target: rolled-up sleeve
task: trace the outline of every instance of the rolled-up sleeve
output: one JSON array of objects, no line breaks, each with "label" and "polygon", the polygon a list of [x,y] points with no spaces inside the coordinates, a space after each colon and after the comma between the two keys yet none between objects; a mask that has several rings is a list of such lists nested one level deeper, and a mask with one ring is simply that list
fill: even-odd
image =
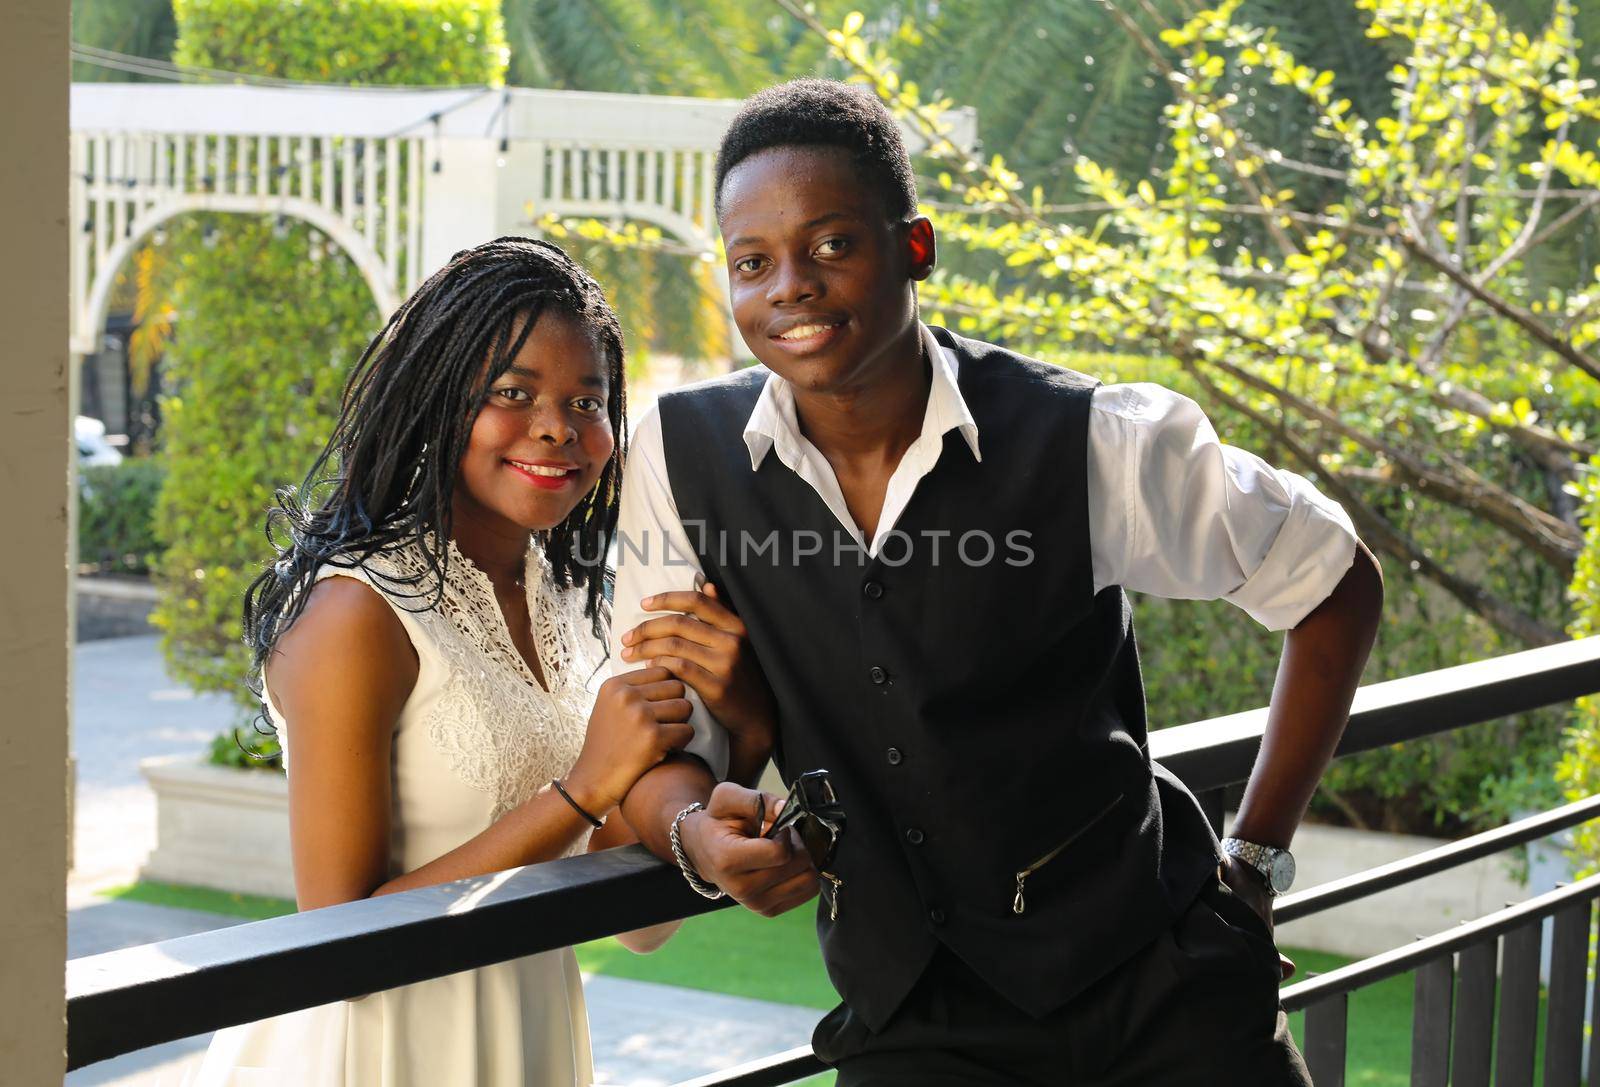
[{"label": "rolled-up sleeve", "polygon": [[1357,536],[1346,511],[1298,474],[1274,467],[1254,454],[1222,443],[1200,407],[1189,398],[1153,383],[1104,386],[1095,392],[1090,419],[1089,507],[1096,589],[1119,583],[1128,590],[1177,599],[1223,599],[1239,607],[1269,630],[1291,629],[1328,596],[1353,563]]},{"label": "rolled-up sleeve", "polygon": [[[617,567],[611,633],[612,675],[617,675],[644,667],[646,663],[623,661],[621,636],[639,623],[661,614],[643,611],[641,600],[663,592],[699,589],[706,579],[680,520],[667,473],[658,411],[653,406],[637,423],[631,439],[620,505],[616,546]],[[686,695],[692,706],[690,721],[696,735],[685,750],[701,758],[719,779],[726,778],[728,759],[728,736],[691,688]]]}]

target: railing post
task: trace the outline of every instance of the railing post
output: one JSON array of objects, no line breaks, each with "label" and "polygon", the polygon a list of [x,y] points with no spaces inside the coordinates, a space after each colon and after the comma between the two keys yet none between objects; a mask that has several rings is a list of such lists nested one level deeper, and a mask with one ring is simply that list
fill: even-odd
[{"label": "railing post", "polygon": [[1447,954],[1415,970],[1411,1087],[1446,1087],[1449,1077],[1453,971],[1453,956]]},{"label": "railing post", "polygon": [[1553,919],[1545,1046],[1544,1087],[1579,1087],[1583,1043],[1585,987],[1593,901],[1575,904],[1554,914]]},{"label": "railing post", "polygon": [[1535,1052],[1539,990],[1539,964],[1543,921],[1535,920],[1509,932],[1502,940],[1501,986],[1502,990],[1494,1080],[1496,1087],[1532,1087]]},{"label": "railing post", "polygon": [[1339,993],[1306,1007],[1304,1025],[1305,1037],[1304,1056],[1313,1081],[1318,1087],[1344,1087],[1346,1059],[1348,994]]},{"label": "railing post", "polygon": [[1587,1067],[1591,1084],[1600,1084],[1600,968],[1596,969],[1590,1003],[1591,1012],[1590,1037]]},{"label": "railing post", "polygon": [[1497,943],[1490,939],[1462,950],[1458,964],[1458,989],[1453,1036],[1453,1052],[1451,1064],[1454,1076],[1452,1087],[1490,1087],[1496,972]]}]

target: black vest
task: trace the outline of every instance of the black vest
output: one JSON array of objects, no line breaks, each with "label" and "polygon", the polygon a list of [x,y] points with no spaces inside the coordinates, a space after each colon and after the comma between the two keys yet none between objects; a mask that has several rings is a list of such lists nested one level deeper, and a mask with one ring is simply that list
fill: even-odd
[{"label": "black vest", "polygon": [[842,881],[836,922],[820,907],[818,932],[831,979],[845,1000],[876,1031],[895,1011],[941,941],[1016,1006],[1037,1017],[1055,1009],[1149,942],[1189,903],[1217,862],[1217,842],[1192,795],[1148,758],[1143,694],[1129,606],[1120,586],[1094,594],[1086,502],[1088,416],[1094,379],[937,329],[934,335],[959,358],[959,388],[979,429],[981,464],[957,429],[948,432],[935,468],[921,481],[877,559],[869,560],[813,490],[770,451],[754,473],[741,435],[769,372],[760,367],[669,393],[659,401],[666,463],[677,508],[705,572],[739,611],[780,708],[778,766],[786,780],[815,767],[831,771],[849,823],[833,868]]}]

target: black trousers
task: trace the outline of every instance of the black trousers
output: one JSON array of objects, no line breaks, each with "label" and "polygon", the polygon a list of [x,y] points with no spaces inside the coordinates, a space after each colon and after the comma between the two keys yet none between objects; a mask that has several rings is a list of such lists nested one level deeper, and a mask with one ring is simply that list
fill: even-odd
[{"label": "black trousers", "polygon": [[975,1085],[1049,1085],[1053,1087],[1310,1087],[1311,1079],[1290,1034],[1278,997],[1279,968],[1276,949],[1259,917],[1219,881],[1212,881],[1164,934],[1060,1009],[1039,1020],[1032,1019],[994,991],[951,952],[941,947],[910,995],[880,1033],[874,1033],[842,1003],[821,1021],[812,1040],[817,1055],[838,1069],[837,1087],[971,1087]]}]

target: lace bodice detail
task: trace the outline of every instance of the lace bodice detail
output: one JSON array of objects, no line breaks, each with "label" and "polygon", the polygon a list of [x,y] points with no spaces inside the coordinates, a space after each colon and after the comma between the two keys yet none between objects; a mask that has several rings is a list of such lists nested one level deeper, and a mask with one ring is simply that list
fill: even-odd
[{"label": "lace bodice detail", "polygon": [[554,583],[547,560],[537,547],[529,549],[524,577],[535,645],[549,691],[544,690],[515,646],[488,576],[463,556],[452,540],[447,546],[443,592],[434,602],[434,577],[416,544],[366,560],[362,568],[369,580],[420,627],[447,668],[442,691],[421,723],[433,743],[468,787],[491,795],[496,819],[569,770],[581,749],[604,654],[584,611],[586,592],[577,588],[562,589]]}]

